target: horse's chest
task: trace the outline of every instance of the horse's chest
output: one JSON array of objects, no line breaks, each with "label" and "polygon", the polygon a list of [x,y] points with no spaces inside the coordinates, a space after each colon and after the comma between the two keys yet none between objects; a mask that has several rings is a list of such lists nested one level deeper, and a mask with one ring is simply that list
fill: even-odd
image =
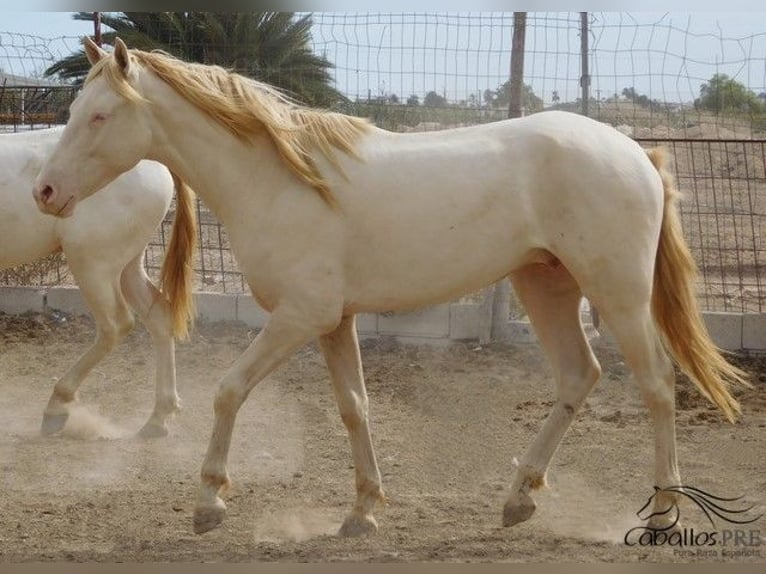
[{"label": "horse's chest", "polygon": [[280,241],[269,233],[261,232],[254,229],[252,233],[235,235],[231,239],[231,248],[240,269],[254,297],[261,307],[269,311],[276,306],[280,296],[290,284],[298,280],[297,276],[299,264],[295,257],[289,257],[285,249],[280,245]]}]

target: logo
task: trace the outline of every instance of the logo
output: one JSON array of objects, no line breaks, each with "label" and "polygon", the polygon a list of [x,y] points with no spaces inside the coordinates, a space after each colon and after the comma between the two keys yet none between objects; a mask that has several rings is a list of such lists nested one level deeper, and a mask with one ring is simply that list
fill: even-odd
[{"label": "logo", "polygon": [[[633,547],[672,547],[675,554],[683,556],[712,557],[728,557],[761,556],[760,548],[762,541],[760,530],[748,527],[763,517],[762,513],[755,515],[754,505],[747,506],[741,502],[744,497],[720,497],[693,486],[675,486],[661,488],[654,486],[654,492],[636,514],[642,521],[648,521],[645,525],[633,527],[625,533],[624,544]],[[680,520],[679,500],[687,500],[702,512],[709,523],[709,528],[700,529],[681,527]],[[657,507],[657,500],[667,501],[667,507]]]}]

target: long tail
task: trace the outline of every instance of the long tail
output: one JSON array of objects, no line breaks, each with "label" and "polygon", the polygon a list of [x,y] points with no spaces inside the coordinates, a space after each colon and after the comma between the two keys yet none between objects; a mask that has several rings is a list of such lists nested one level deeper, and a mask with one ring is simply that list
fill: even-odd
[{"label": "long tail", "polygon": [[649,149],[646,154],[661,176],[664,189],[664,212],[656,261],[652,299],[652,312],[670,350],[680,368],[696,385],[704,396],[721,409],[731,422],[740,411],[740,406],[729,390],[732,385],[750,386],[745,372],[727,362],[721,351],[712,341],[704,323],[697,302],[695,287],[697,268],[683,236],[680,220],[675,203],[678,194],[671,175],[664,167],[666,154],[660,149]]},{"label": "long tail", "polygon": [[193,191],[175,174],[171,174],[175,185],[177,205],[172,235],[161,271],[161,289],[170,304],[172,317],[173,333],[176,338],[183,339],[188,337],[189,331],[194,322],[195,309],[193,295],[193,275],[192,260],[197,241],[197,221]]}]

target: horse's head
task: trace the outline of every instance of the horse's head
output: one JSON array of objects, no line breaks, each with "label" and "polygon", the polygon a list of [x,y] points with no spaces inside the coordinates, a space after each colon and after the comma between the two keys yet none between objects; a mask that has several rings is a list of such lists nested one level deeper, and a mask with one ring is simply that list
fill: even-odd
[{"label": "horse's head", "polygon": [[39,209],[43,212],[62,217],[71,216],[77,202],[89,196],[135,165],[147,155],[151,138],[149,107],[140,95],[140,67],[121,40],[117,39],[112,54],[107,53],[86,37],[84,50],[93,67],[81,92],[70,107],[70,118],[58,144],[42,168],[35,182],[33,193]]}]

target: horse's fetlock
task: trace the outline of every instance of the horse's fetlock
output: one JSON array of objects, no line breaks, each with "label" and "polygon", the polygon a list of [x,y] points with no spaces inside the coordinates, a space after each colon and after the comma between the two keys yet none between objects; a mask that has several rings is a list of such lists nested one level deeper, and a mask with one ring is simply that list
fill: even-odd
[{"label": "horse's fetlock", "polygon": [[545,471],[541,471],[528,465],[524,465],[519,467],[518,471],[523,478],[522,485],[522,490],[526,491],[533,490],[538,490],[548,486]]},{"label": "horse's fetlock", "polygon": [[201,474],[201,482],[219,493],[225,492],[230,486],[231,482],[226,472],[221,473],[213,471],[203,471]]},{"label": "horse's fetlock", "polygon": [[65,411],[68,405],[76,401],[77,399],[77,392],[69,388],[60,388],[56,386],[54,388],[46,410],[51,412],[56,411]]}]

